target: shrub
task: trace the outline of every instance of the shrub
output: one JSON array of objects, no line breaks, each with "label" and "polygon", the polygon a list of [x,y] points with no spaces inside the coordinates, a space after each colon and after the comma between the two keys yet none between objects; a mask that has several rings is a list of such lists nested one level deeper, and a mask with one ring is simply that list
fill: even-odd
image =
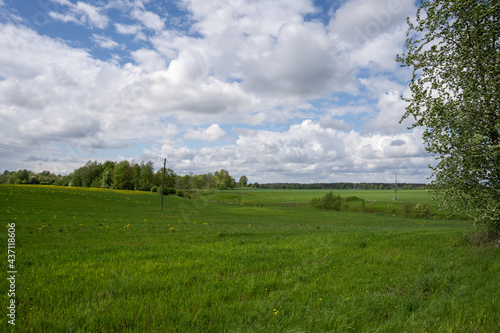
[{"label": "shrub", "polygon": [[177,190],[175,194],[176,195],[180,197],[184,197],[184,192],[180,190]]},{"label": "shrub", "polygon": [[155,185],[151,187],[150,191],[153,192],[158,192],[158,186]]},{"label": "shrub", "polygon": [[417,204],[416,204],[414,208],[414,216],[418,218],[425,218],[432,214],[426,202],[422,202]]},{"label": "shrub", "polygon": [[333,210],[340,211],[342,207],[342,200],[340,196],[341,195],[334,196],[333,192],[331,191],[321,198],[313,198],[310,203],[311,206],[315,208],[328,209]]}]

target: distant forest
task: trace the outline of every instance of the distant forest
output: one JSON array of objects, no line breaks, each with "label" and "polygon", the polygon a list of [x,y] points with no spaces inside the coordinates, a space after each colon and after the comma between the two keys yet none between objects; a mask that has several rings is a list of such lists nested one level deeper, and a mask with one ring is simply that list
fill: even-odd
[{"label": "distant forest", "polygon": [[[339,183],[310,183],[306,184],[292,183],[275,183],[261,184],[257,187],[261,188],[278,189],[317,189],[340,190],[395,190],[395,183],[381,183],[377,182],[369,183],[361,183],[341,182]],[[398,183],[398,189],[427,189],[428,185],[421,183]]]},{"label": "distant forest", "polygon": [[[151,162],[137,164],[126,161],[117,162],[107,161],[103,163],[89,161],[83,166],[66,175],[57,175],[48,171],[36,173],[26,169],[15,171],[5,170],[0,176],[0,184],[35,184],[80,187],[86,187],[151,191],[157,191],[162,184],[163,167],[155,172]],[[171,169],[167,168],[165,172],[164,185],[167,193],[174,193],[178,190],[215,189],[221,190],[248,187],[274,189],[325,189],[390,190],[394,189],[394,184],[386,183],[314,183],[310,184],[288,183],[269,183],[265,184],[249,183],[246,176],[241,176],[238,182],[225,170],[196,175],[192,173],[182,176],[177,174]],[[398,189],[425,189],[427,184],[409,183],[398,184]]]}]

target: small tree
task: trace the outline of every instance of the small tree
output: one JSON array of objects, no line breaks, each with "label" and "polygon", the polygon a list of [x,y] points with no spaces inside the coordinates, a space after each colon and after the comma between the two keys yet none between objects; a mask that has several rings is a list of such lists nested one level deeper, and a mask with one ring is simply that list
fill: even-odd
[{"label": "small tree", "polygon": [[415,119],[414,127],[425,126],[424,137],[427,151],[434,154],[439,162],[432,168],[435,179],[433,183],[436,193],[445,207],[467,213],[474,222],[486,224],[489,233],[498,236],[500,232],[500,61],[499,57],[500,43],[500,3],[496,0],[430,0],[421,2],[414,24],[409,21],[405,53],[396,60],[413,69],[413,77],[410,84],[411,96],[403,99],[409,103],[402,119],[410,117]]},{"label": "small tree", "polygon": [[244,175],[240,177],[239,182],[239,187],[246,187],[248,183],[248,178]]}]

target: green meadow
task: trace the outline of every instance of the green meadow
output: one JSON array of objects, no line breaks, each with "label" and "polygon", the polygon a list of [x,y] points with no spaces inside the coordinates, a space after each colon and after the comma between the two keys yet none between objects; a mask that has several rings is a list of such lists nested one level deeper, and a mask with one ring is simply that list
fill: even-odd
[{"label": "green meadow", "polygon": [[[393,191],[347,191],[341,196],[355,196],[365,199],[366,206],[373,206],[372,213],[361,213],[353,202],[351,211],[333,211],[309,208],[307,204],[312,198],[324,195],[328,191],[288,190],[249,190],[202,193],[194,199],[165,196],[164,210],[160,212],[160,197],[158,193],[44,186],[0,185],[0,219],[4,226],[15,223],[16,245],[16,328],[8,323],[7,311],[9,282],[2,278],[0,331],[35,332],[500,332],[500,248],[470,240],[475,237],[468,221],[437,218],[447,215],[437,210],[425,191],[399,191],[397,202],[392,202]],[[388,205],[393,205],[396,213],[404,201],[429,203],[433,216],[424,220],[383,213]],[[6,227],[0,238],[4,255],[0,266],[5,278],[9,270],[7,258],[8,231]]]},{"label": "green meadow", "polygon": [[392,190],[324,190],[290,189],[283,190],[268,189],[241,189],[237,190],[217,191],[206,190],[200,193],[196,193],[192,196],[203,201],[258,207],[308,207],[312,199],[324,196],[331,191],[336,195],[340,195],[344,199],[342,211],[365,212],[398,216],[411,215],[417,204],[424,203],[429,207],[430,213],[430,217],[443,219],[456,218],[465,218],[462,216],[456,216],[449,212],[440,210],[437,202],[432,200],[431,192],[426,190],[397,190],[397,200],[393,200],[396,193]]}]

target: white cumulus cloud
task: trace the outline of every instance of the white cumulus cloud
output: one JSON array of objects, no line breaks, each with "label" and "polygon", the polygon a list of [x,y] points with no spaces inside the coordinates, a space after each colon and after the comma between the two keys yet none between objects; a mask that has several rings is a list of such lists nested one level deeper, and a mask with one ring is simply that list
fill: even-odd
[{"label": "white cumulus cloud", "polygon": [[226,133],[220,128],[218,124],[213,124],[206,128],[200,128],[187,130],[183,137],[186,139],[202,140],[205,141],[214,142],[221,141],[224,137]]}]

